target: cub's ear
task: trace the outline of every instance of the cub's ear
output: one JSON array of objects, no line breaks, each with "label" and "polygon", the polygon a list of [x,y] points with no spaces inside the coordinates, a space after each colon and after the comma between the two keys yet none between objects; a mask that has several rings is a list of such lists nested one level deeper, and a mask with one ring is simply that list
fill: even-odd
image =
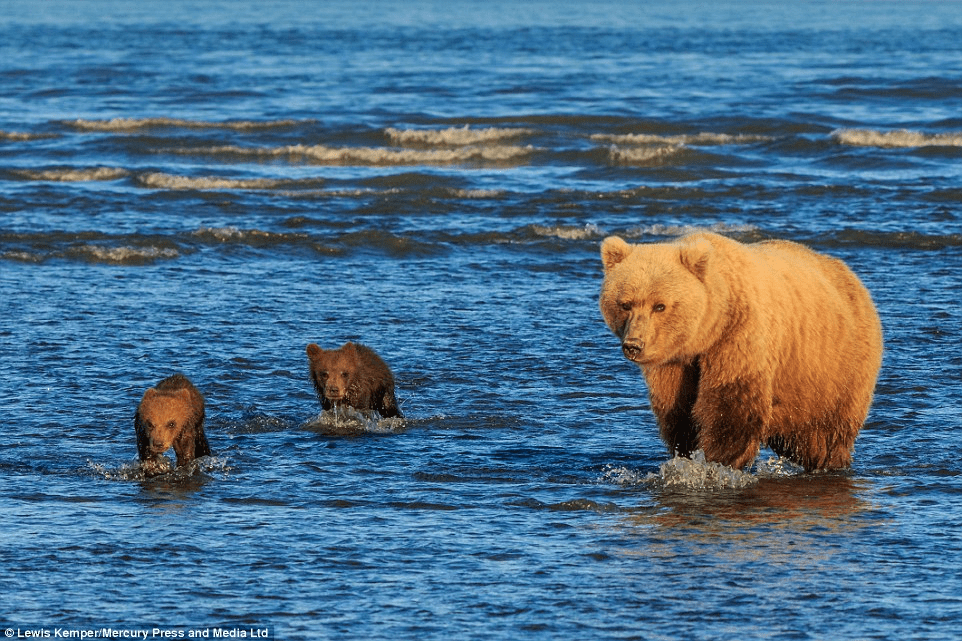
[{"label": "cub's ear", "polygon": [[680,251],[680,261],[686,268],[700,280],[704,281],[704,277],[706,272],[710,256],[713,250],[713,244],[706,238],[696,238],[681,246]]},{"label": "cub's ear", "polygon": [[312,343],[307,345],[306,350],[307,355],[311,358],[316,358],[320,356],[324,351],[316,344]]},{"label": "cub's ear", "polygon": [[631,251],[631,246],[621,238],[616,236],[610,236],[603,241],[601,245],[601,256],[605,271],[607,271],[625,260]]},{"label": "cub's ear", "polygon": [[155,397],[158,393],[155,388],[151,387],[146,390],[142,398],[142,402],[150,399]]}]

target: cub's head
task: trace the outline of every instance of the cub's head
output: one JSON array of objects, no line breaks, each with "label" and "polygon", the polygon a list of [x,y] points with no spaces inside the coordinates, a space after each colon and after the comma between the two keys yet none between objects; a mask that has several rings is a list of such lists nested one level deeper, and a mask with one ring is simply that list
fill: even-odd
[{"label": "cub's head", "polygon": [[171,448],[175,440],[187,430],[194,416],[195,412],[190,393],[187,389],[169,391],[150,388],[145,393],[138,410],[139,419],[146,436],[150,455],[159,456]]},{"label": "cub's head", "polygon": [[339,401],[344,399],[355,379],[360,365],[358,353],[354,344],[349,342],[340,348],[331,350],[325,350],[313,343],[308,345],[306,349],[309,361],[312,379],[319,395],[332,401]]},{"label": "cub's head", "polygon": [[709,293],[706,284],[713,248],[709,238],[697,234],[674,243],[632,245],[615,236],[605,239],[600,248],[605,273],[600,296],[600,308],[606,324],[621,339],[624,356],[641,366],[654,366],[685,361],[700,353],[704,339],[704,324],[709,311]]}]

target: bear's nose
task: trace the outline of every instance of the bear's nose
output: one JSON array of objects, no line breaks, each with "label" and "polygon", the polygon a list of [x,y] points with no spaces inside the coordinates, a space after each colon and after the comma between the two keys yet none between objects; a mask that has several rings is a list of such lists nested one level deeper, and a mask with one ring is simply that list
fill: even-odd
[{"label": "bear's nose", "polygon": [[622,350],[626,358],[631,361],[637,361],[642,354],[644,349],[644,343],[636,340],[628,339],[623,342],[622,346]]}]

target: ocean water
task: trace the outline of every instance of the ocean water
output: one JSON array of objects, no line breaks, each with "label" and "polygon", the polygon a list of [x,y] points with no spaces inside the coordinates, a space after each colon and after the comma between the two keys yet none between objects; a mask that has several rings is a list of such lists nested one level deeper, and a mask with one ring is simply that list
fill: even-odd
[{"label": "ocean water", "polygon": [[[366,0],[321,2],[44,0],[0,3],[0,624],[11,638],[143,634],[148,638],[235,637],[290,639],[958,639],[962,608],[962,6],[958,1],[514,2]],[[847,261],[872,292],[885,328],[885,357],[872,409],[848,472],[807,475],[765,450],[748,472],[668,457],[651,414],[643,381],[599,316],[600,240],[613,233],[637,242],[661,241],[700,228],[743,239],[789,238]],[[207,397],[206,433],[214,454],[191,469],[145,479],[137,461],[132,416],[145,389],[179,370]],[[338,346],[349,339],[370,345],[393,367],[404,421],[378,421],[348,412],[322,415],[308,376],[305,345]]]}]

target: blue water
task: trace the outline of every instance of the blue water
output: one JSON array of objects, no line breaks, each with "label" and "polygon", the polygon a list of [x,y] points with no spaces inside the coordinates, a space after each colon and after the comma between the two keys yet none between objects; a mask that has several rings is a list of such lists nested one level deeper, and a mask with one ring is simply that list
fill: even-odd
[{"label": "blue water", "polygon": [[[236,630],[281,639],[957,639],[962,605],[962,2],[895,2],[404,2],[146,2],[46,0],[42,3],[0,2],[0,515],[0,623],[13,634],[145,629],[149,638]],[[600,240],[613,233],[637,242],[664,240],[694,229],[711,229],[744,241],[785,237],[846,260],[872,292],[884,324],[886,353],[874,404],[847,473],[807,475],[765,450],[747,473],[669,457],[658,436],[643,381],[599,316]],[[137,461],[132,415],[145,389],[180,370],[205,394],[211,456],[194,471],[145,479]],[[305,345],[338,346],[349,339],[371,345],[393,368],[405,421],[371,421],[348,413],[322,415],[308,375]]]}]

